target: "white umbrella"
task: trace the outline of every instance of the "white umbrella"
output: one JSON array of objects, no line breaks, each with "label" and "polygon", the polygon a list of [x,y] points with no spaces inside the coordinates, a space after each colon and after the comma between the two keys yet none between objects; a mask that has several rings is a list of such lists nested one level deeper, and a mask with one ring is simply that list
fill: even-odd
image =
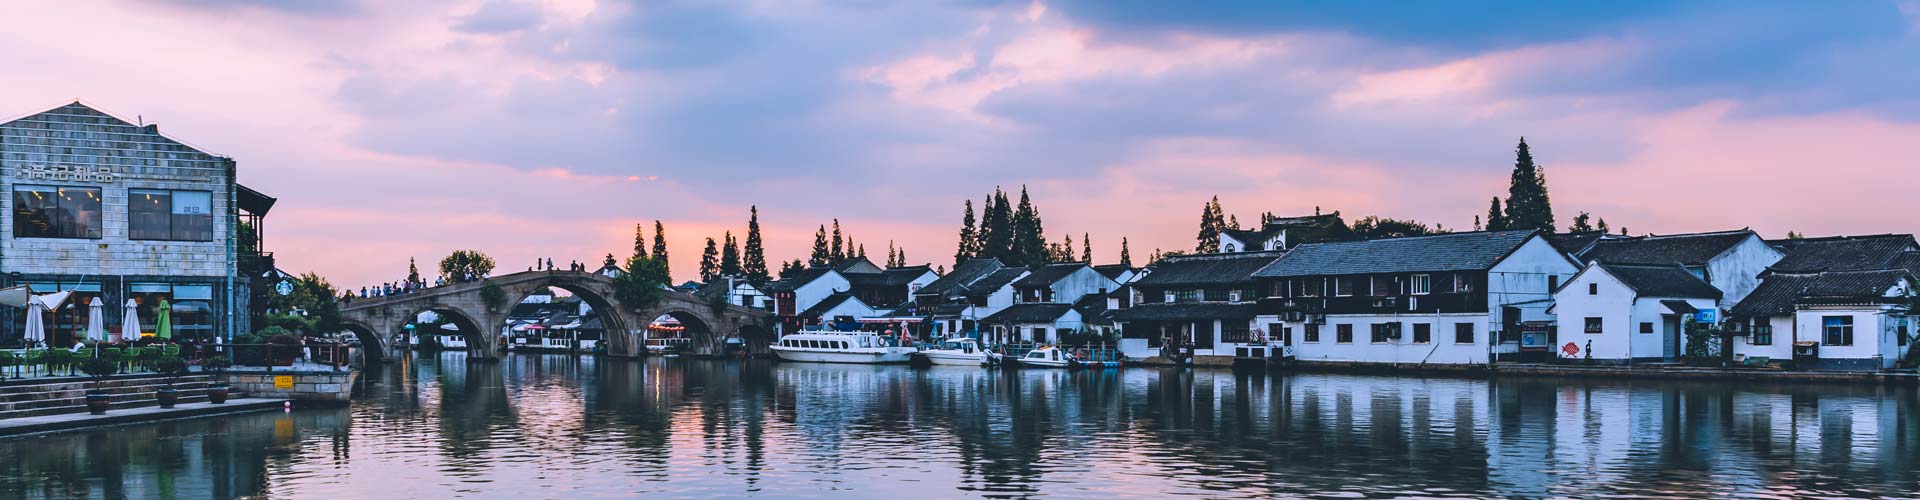
[{"label": "white umbrella", "polygon": [[65,303],[72,295],[72,291],[63,291],[36,296],[36,300],[40,301],[45,308],[50,311],[55,311],[62,307]]},{"label": "white umbrella", "polygon": [[24,338],[29,342],[42,342],[46,339],[46,335],[42,315],[46,309],[44,304],[36,300],[29,303],[27,316],[25,326]]},{"label": "white umbrella", "polygon": [[0,289],[0,305],[5,305],[22,308],[26,307],[32,296],[25,285]]},{"label": "white umbrella", "polygon": [[124,309],[124,316],[122,322],[121,336],[123,341],[137,339],[140,337],[140,326],[139,319],[137,315],[137,302],[132,299],[128,299],[125,304]]},{"label": "white umbrella", "polygon": [[88,321],[87,338],[100,342],[104,342],[108,340],[104,325],[103,303],[100,298],[96,297],[90,302]]}]

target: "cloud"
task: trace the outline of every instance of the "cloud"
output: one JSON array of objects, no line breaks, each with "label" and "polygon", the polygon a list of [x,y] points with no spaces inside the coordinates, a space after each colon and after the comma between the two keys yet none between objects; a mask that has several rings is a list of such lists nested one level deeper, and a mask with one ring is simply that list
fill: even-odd
[{"label": "cloud", "polygon": [[483,4],[471,14],[459,17],[452,27],[458,31],[477,34],[499,34],[525,30],[538,26],[542,21],[544,13],[539,7],[532,4],[515,1],[490,1]]}]

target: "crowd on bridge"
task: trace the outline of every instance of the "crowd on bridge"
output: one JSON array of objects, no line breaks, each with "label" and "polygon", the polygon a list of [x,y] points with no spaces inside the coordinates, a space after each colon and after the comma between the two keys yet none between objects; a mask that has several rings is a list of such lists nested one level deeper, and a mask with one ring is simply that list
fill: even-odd
[{"label": "crowd on bridge", "polygon": [[[351,289],[344,292],[340,298],[342,303],[350,303],[356,299],[377,298],[410,294],[447,285],[449,281],[443,276],[434,278],[430,285],[425,279],[416,276],[359,288],[357,292]],[[535,265],[527,267],[526,271],[530,272],[543,269],[549,271],[558,270],[552,258],[537,258]],[[492,277],[489,272],[464,275],[458,282],[470,282]],[[586,264],[576,260],[569,263],[567,269],[574,272],[587,272]]]}]

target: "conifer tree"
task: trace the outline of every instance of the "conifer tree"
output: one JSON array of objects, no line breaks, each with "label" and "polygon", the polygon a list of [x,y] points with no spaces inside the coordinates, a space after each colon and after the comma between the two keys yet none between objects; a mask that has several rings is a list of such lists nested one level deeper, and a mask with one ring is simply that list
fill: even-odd
[{"label": "conifer tree", "polygon": [[1123,238],[1119,255],[1119,263],[1124,266],[1131,268],[1132,264],[1128,247],[1128,240],[1124,236]]},{"label": "conifer tree", "polygon": [[648,256],[646,248],[646,239],[643,230],[643,224],[636,223],[634,234],[634,248],[633,257],[638,258],[644,258]]},{"label": "conifer tree", "polygon": [[1204,205],[1200,222],[1200,226],[1196,241],[1195,253],[1214,253],[1218,251],[1221,231],[1227,227],[1217,195]]},{"label": "conifer tree", "polygon": [[1019,205],[1013,215],[1015,244],[1014,253],[1015,261],[1024,265],[1033,266],[1045,263],[1047,259],[1047,243],[1044,233],[1041,217],[1031,202],[1025,186],[1022,186]]},{"label": "conifer tree", "polygon": [[975,225],[976,223],[974,209],[970,199],[964,201],[963,224],[960,231],[955,256],[955,262],[956,266],[975,257],[978,252],[977,247],[978,243]]},{"label": "conifer tree", "polygon": [[757,214],[757,206],[752,206],[750,210],[750,217],[747,235],[743,250],[743,261],[741,265],[741,274],[751,281],[764,281],[771,278],[765,257],[762,239]]},{"label": "conifer tree", "polygon": [[898,267],[906,267],[908,263],[904,247],[901,247],[898,252],[897,261],[898,259]]},{"label": "conifer tree", "polygon": [[836,263],[846,258],[847,254],[845,250],[843,236],[839,221],[836,217],[832,223],[832,227],[830,253],[830,262]]},{"label": "conifer tree", "polygon": [[1486,218],[1486,230],[1491,231],[1501,231],[1507,229],[1507,225],[1505,220],[1505,216],[1502,212],[1500,198],[1496,196],[1492,198],[1488,214]]},{"label": "conifer tree", "polygon": [[885,267],[889,268],[896,267],[898,253],[893,240],[889,240],[888,255]]},{"label": "conifer tree", "polygon": [[1543,170],[1535,164],[1523,137],[1516,148],[1516,157],[1514,169],[1511,175],[1504,225],[1507,229],[1536,229],[1546,232],[1554,232],[1554,219],[1549,199]]},{"label": "conifer tree", "polygon": [[1082,251],[1081,260],[1087,262],[1091,265],[1092,263],[1092,256],[1091,243],[1090,239],[1086,233],[1083,233],[1082,244]]},{"label": "conifer tree", "polygon": [[672,282],[670,271],[670,262],[668,256],[667,246],[664,235],[664,226],[659,220],[655,220],[655,233],[653,237],[653,254],[652,258],[664,271],[664,277],[668,283]]},{"label": "conifer tree", "polygon": [[1482,219],[1480,215],[1475,215],[1474,218],[1473,227],[1472,225],[1474,231],[1480,231],[1484,229]]},{"label": "conifer tree", "polygon": [[825,225],[821,225],[817,231],[815,240],[812,251],[807,263],[808,265],[817,266],[824,266],[829,264],[832,256],[829,244]]},{"label": "conifer tree", "polygon": [[407,281],[409,284],[418,285],[425,284],[419,272],[416,261],[413,257],[409,257],[409,263]]},{"label": "conifer tree", "polygon": [[720,273],[719,254],[718,244],[710,237],[706,239],[706,245],[700,262],[699,271],[702,283],[713,283]]},{"label": "conifer tree", "polygon": [[1073,260],[1075,254],[1073,240],[1070,234],[1063,235],[1064,241],[1061,254],[1056,260],[1060,262],[1069,262]]},{"label": "conifer tree", "polygon": [[867,256],[864,249],[864,245],[859,245],[857,248],[857,253],[849,256],[854,257],[865,259]]},{"label": "conifer tree", "polygon": [[727,231],[724,236],[724,241],[721,253],[719,270],[720,276],[743,276],[740,258],[740,253],[737,239],[731,235],[731,231]]},{"label": "conifer tree", "polygon": [[1590,223],[1591,217],[1588,212],[1582,211],[1574,218],[1572,224],[1568,227],[1568,231],[1574,233],[1579,233],[1590,232],[1595,230],[1594,226]]},{"label": "conifer tree", "polygon": [[1236,230],[1241,230],[1241,226],[1238,220],[1236,215],[1229,215],[1227,226],[1227,229]]},{"label": "conifer tree", "polygon": [[1602,216],[1598,221],[1595,227],[1595,230],[1602,234],[1607,234],[1610,230],[1609,225]]}]

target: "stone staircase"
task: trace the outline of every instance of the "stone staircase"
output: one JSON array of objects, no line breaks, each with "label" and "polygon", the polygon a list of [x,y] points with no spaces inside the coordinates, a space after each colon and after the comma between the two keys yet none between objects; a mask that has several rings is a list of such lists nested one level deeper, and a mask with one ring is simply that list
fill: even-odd
[{"label": "stone staircase", "polygon": [[[82,377],[44,381],[24,380],[0,383],[0,419],[87,412],[85,396],[92,388],[92,382]],[[154,406],[158,405],[156,391],[166,386],[165,378],[154,375],[112,376],[101,383],[102,390],[110,394],[110,410]],[[206,394],[214,379],[213,375],[188,375],[182,377],[173,385],[180,393],[179,403],[202,402],[207,400]]]}]

